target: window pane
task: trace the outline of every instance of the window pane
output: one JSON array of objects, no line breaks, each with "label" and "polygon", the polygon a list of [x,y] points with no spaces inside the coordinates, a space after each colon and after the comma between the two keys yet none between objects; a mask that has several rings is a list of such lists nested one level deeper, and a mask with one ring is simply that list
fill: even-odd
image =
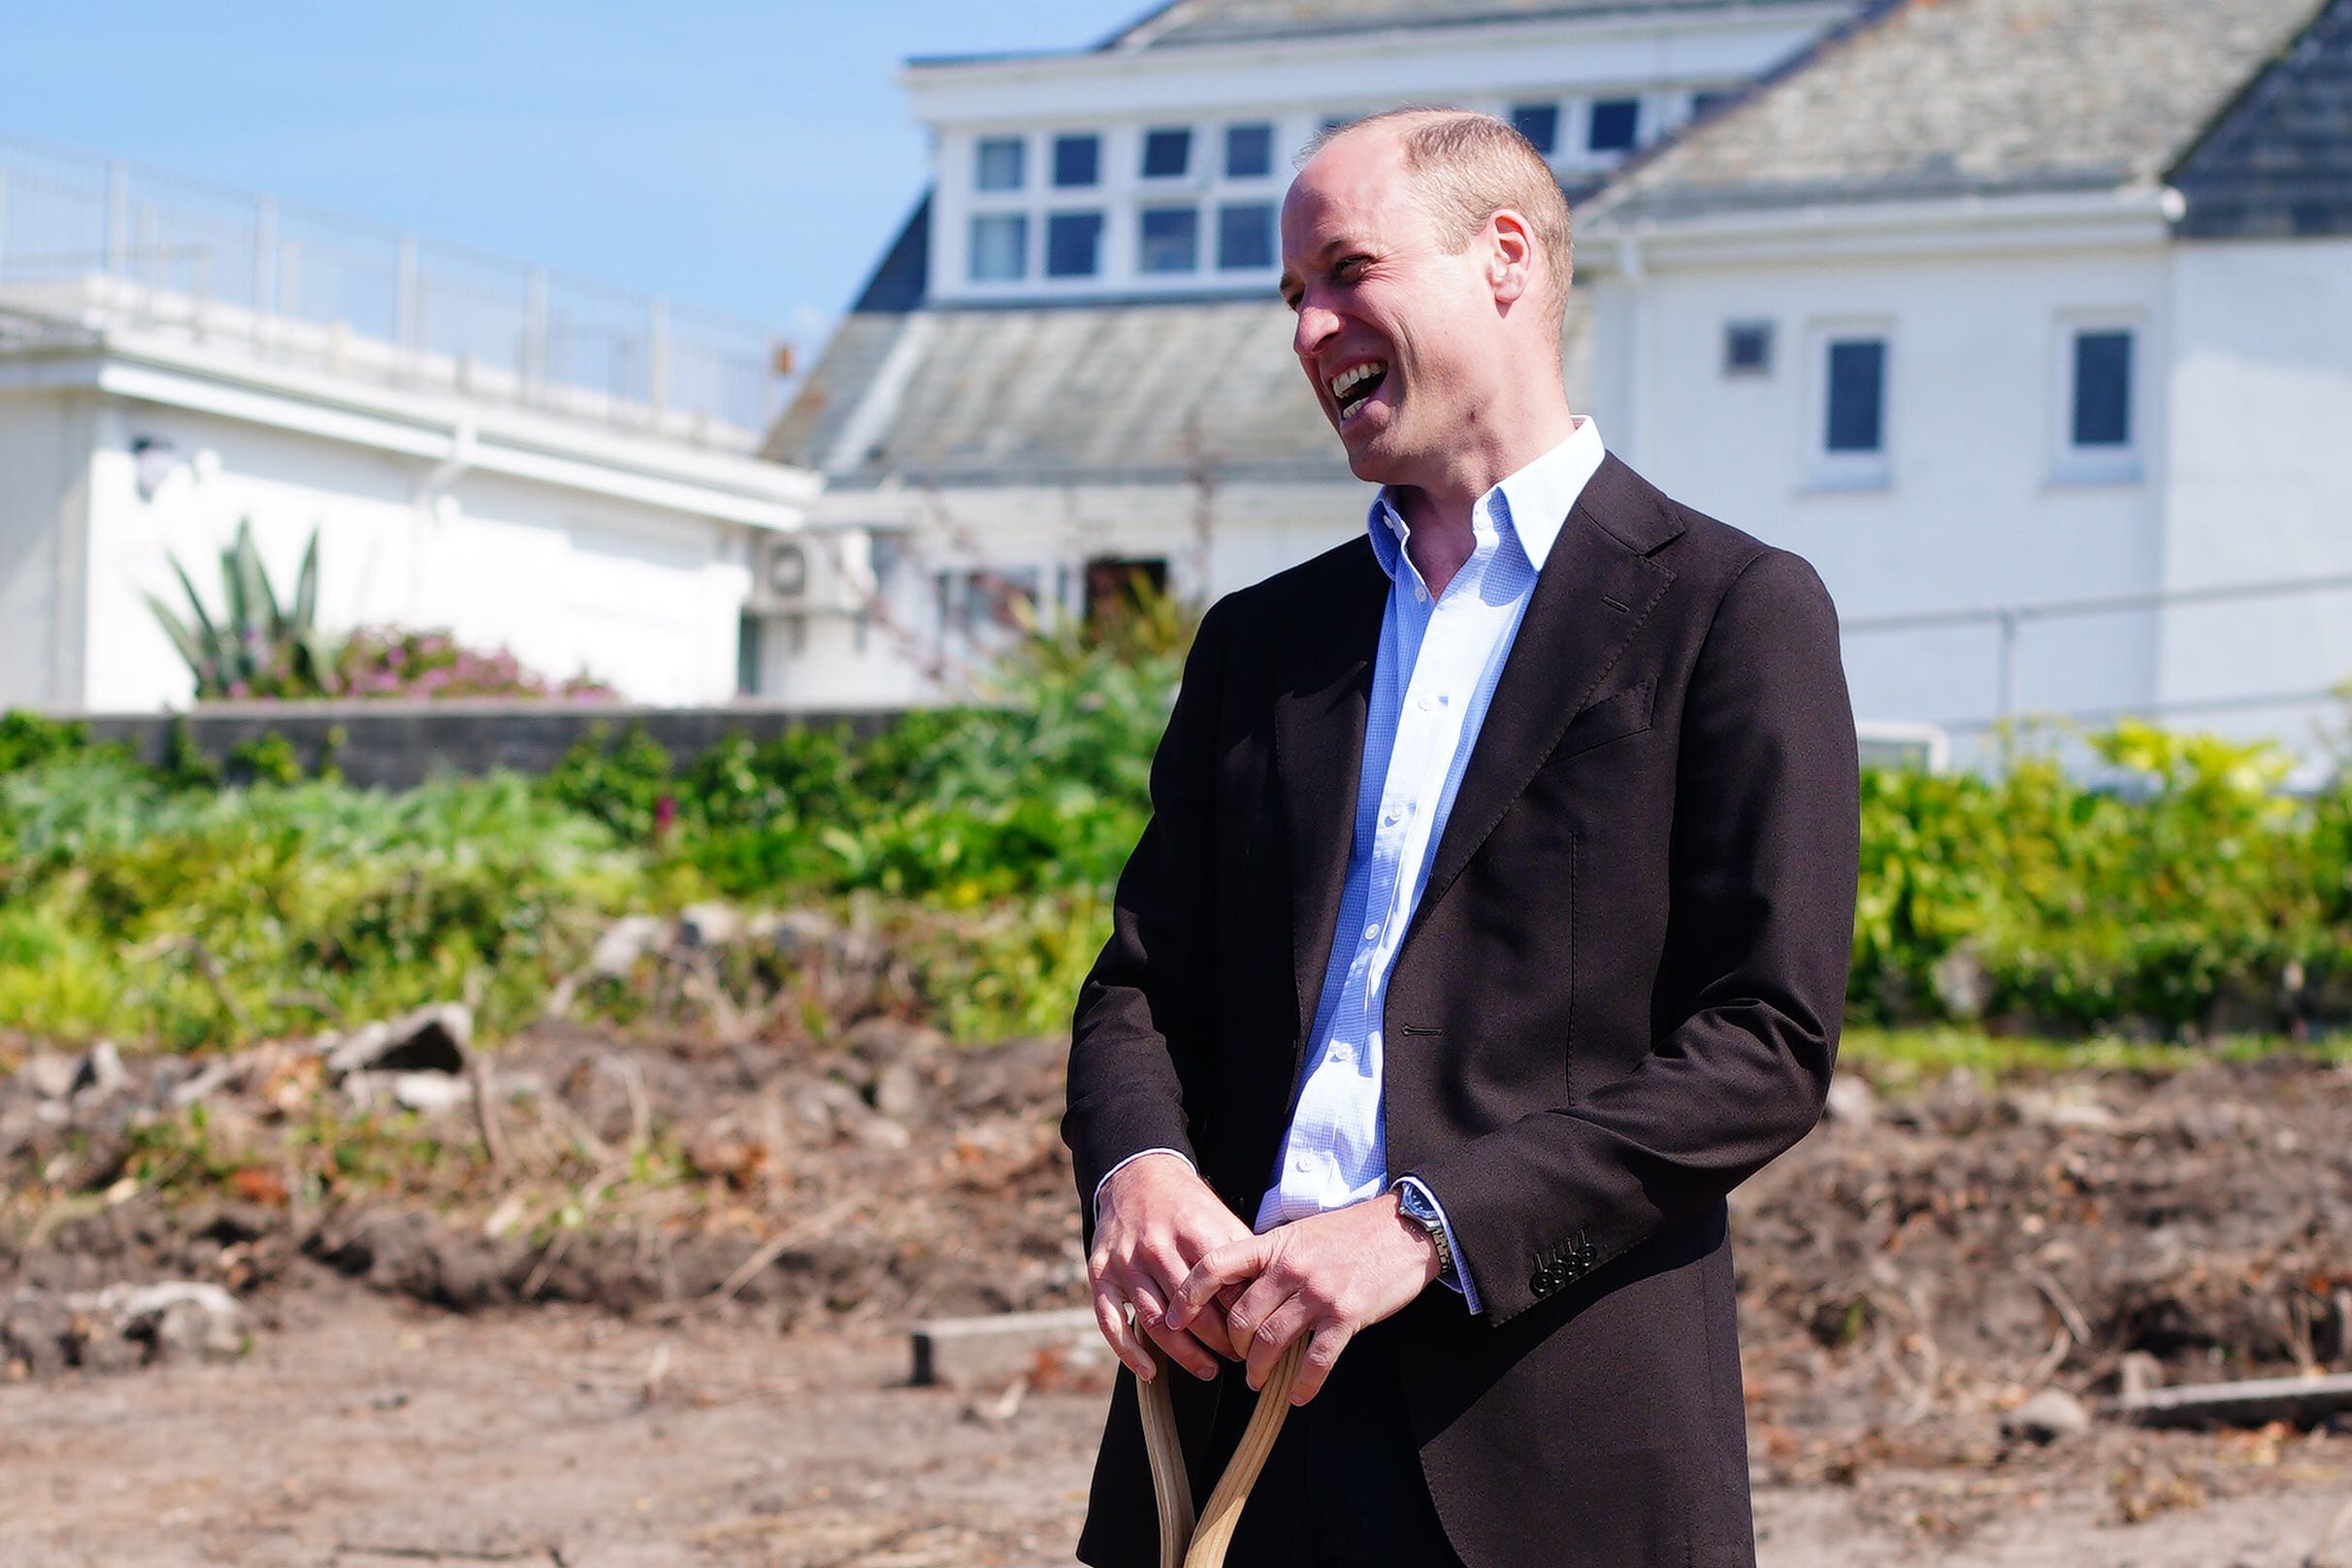
[{"label": "window pane", "polygon": [[1522,104],[1512,107],[1510,117],[1514,127],[1541,152],[1548,156],[1555,151],[1559,114],[1557,104]]},{"label": "window pane", "polygon": [[977,143],[975,187],[985,191],[1017,190],[1025,183],[1025,144],[1020,138],[984,138]]},{"label": "window pane", "polygon": [[1266,203],[1223,206],[1219,214],[1219,268],[1225,270],[1264,268],[1275,264],[1276,208]]},{"label": "window pane", "polygon": [[1099,137],[1090,134],[1057,136],[1054,146],[1054,184],[1059,187],[1094,186],[1098,181]]},{"label": "window pane", "polygon": [[1692,114],[1694,118],[1705,115],[1737,96],[1737,89],[1725,89],[1701,90],[1693,95]]},{"label": "window pane", "polygon": [[1226,129],[1225,173],[1229,178],[1259,178],[1271,174],[1273,130],[1270,124],[1234,124]]},{"label": "window pane", "polygon": [[975,215],[971,220],[968,264],[969,278],[975,281],[1016,279],[1026,276],[1027,216],[1019,213]]},{"label": "window pane", "polygon": [[1770,322],[1731,322],[1725,327],[1724,369],[1726,374],[1743,375],[1759,375],[1768,373],[1771,367],[1773,329]]},{"label": "window pane", "polygon": [[1188,273],[1197,269],[1198,238],[1198,212],[1193,208],[1146,210],[1142,212],[1138,270],[1148,274]]},{"label": "window pane", "polygon": [[1825,447],[1831,453],[1871,453],[1882,450],[1882,420],[1886,343],[1881,340],[1834,341],[1828,344],[1828,402]]},{"label": "window pane", "polygon": [[2075,446],[2122,446],[2130,444],[2130,391],[2133,334],[2126,329],[2078,332],[2074,338],[2074,389],[2072,439]]},{"label": "window pane", "polygon": [[1591,106],[1587,141],[1587,147],[1594,152],[1631,149],[1637,143],[1641,105],[1638,99],[1596,100]]},{"label": "window pane", "polygon": [[1049,218],[1046,272],[1049,277],[1083,277],[1094,275],[1098,270],[1098,253],[1103,215],[1098,212],[1066,212],[1054,214]]},{"label": "window pane", "polygon": [[1144,143],[1141,174],[1146,178],[1174,178],[1184,176],[1189,170],[1191,132],[1189,128],[1157,128],[1147,132]]}]

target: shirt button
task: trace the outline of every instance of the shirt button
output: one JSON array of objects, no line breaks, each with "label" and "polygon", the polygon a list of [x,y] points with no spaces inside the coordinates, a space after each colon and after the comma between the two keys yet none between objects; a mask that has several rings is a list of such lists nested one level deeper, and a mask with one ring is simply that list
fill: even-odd
[{"label": "shirt button", "polygon": [[1365,926],[1363,932],[1363,939],[1367,941],[1376,939],[1379,935],[1382,928],[1377,922]]},{"label": "shirt button", "polygon": [[1415,598],[1417,602],[1426,602],[1428,595],[1425,585],[1417,585],[1415,589]]},{"label": "shirt button", "polygon": [[1401,813],[1398,809],[1391,808],[1385,814],[1384,821],[1387,825],[1394,826],[1400,819]]},{"label": "shirt button", "polygon": [[1314,1168],[1314,1160],[1311,1156],[1301,1155],[1293,1160],[1293,1169],[1297,1172],[1303,1174],[1310,1173]]},{"label": "shirt button", "polygon": [[1418,704],[1421,709],[1425,710],[1433,709],[1436,700],[1424,694],[1419,701]]}]

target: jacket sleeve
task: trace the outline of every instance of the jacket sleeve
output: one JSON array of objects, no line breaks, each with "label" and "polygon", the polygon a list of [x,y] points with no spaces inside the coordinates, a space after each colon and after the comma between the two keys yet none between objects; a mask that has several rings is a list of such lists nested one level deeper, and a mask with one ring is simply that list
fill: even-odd
[{"label": "jacket sleeve", "polygon": [[1818,1121],[1834,1059],[1849,966],[1858,855],[1858,763],[1833,604],[1810,566],[1787,552],[1766,551],[1745,566],[1719,602],[1693,669],[1682,715],[1668,870],[1670,906],[1659,996],[1683,999],[1635,1069],[1569,1104],[1541,1111],[1432,1156],[1413,1171],[1444,1201],[1488,1323],[1501,1323],[1674,1223],[1696,1215],[1808,1132]]},{"label": "jacket sleeve", "polygon": [[1092,1244],[1094,1192],[1105,1173],[1141,1151],[1165,1148],[1198,1163],[1192,1142],[1188,1102],[1200,1092],[1213,993],[1216,739],[1231,611],[1222,603],[1205,616],[1187,661],[1173,713],[1154,759],[1150,778],[1152,817],[1116,885],[1112,933],[1080,992],[1074,1018],[1062,1137],[1072,1151],[1086,1242]]}]

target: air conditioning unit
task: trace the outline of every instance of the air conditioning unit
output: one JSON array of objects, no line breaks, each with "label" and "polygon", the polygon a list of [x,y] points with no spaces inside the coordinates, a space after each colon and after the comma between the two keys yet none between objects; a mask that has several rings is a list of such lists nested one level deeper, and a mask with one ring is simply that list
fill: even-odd
[{"label": "air conditioning unit", "polygon": [[872,538],[864,528],[811,531],[766,538],[757,542],[750,607],[757,614],[859,614],[868,609],[875,591]]}]

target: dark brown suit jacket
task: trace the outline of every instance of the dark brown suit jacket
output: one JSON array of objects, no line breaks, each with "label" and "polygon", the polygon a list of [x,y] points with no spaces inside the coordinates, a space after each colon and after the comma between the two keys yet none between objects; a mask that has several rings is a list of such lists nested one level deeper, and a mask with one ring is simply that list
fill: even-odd
[{"label": "dark brown suit jacket", "polygon": [[[1485,1310],[1434,1286],[1397,1320],[1406,1397],[1433,1499],[1457,1552],[1472,1568],[1745,1564],[1754,1557],[1725,1193],[1816,1124],[1832,1067],[1849,960],[1857,853],[1857,758],[1833,605],[1806,563],[1675,504],[1612,457],[1587,485],[1540,574],[1388,984],[1384,1034],[1386,1127],[1391,1175],[1418,1174],[1444,1205]],[[1255,1214],[1289,1120],[1341,901],[1386,578],[1361,539],[1219,603],[1205,619],[1153,772],[1154,818],[1118,885],[1114,931],[1077,1005],[1064,1127],[1083,1201],[1116,1161],[1155,1145],[1185,1151],[1235,1214]],[[1154,1509],[1129,1377],[1120,1378],[1080,1555],[1112,1568],[1155,1563]],[[1199,1491],[1215,1388],[1178,1377],[1173,1385]]]}]

